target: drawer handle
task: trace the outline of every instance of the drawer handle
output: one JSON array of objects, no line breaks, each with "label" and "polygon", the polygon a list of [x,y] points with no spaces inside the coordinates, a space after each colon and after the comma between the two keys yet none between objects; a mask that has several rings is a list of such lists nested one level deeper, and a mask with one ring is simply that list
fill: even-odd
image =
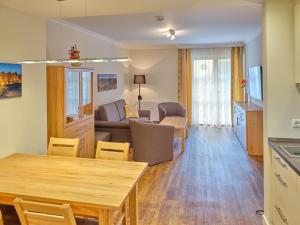
[{"label": "drawer handle", "polygon": [[274,157],[278,163],[279,163],[281,167],[285,168],[286,166],[286,164],[282,162],[282,161],[279,157],[275,157],[274,155]]},{"label": "drawer handle", "polygon": [[286,218],[283,214],[280,208],[275,205],[275,207],[278,213],[282,220],[285,224],[288,224],[288,220]]},{"label": "drawer handle", "polygon": [[287,187],[287,183],[283,180],[280,174],[274,173],[278,180],[282,185],[282,186]]}]

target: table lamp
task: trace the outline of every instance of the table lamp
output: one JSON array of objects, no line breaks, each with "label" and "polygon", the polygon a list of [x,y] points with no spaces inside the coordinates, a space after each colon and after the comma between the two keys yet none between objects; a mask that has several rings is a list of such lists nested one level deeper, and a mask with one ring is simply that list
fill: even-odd
[{"label": "table lamp", "polygon": [[139,93],[138,97],[139,105],[139,111],[140,109],[140,102],[142,99],[142,97],[140,93],[140,84],[145,84],[146,82],[145,75],[134,75],[134,84],[139,84]]}]

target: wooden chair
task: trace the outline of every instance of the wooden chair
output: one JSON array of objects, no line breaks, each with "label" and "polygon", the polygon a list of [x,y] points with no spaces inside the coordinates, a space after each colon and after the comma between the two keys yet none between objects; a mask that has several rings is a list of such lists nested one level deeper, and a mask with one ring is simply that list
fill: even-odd
[{"label": "wooden chair", "polygon": [[129,156],[129,143],[120,143],[108,142],[98,141],[97,144],[96,157],[94,158],[98,159],[117,160],[123,161],[127,161]]},{"label": "wooden chair", "polygon": [[3,219],[2,214],[0,209],[0,225],[5,225],[3,223]]},{"label": "wooden chair", "polygon": [[20,220],[21,225],[34,225],[38,224],[57,225],[76,225],[75,217],[71,208],[69,204],[57,205],[26,201],[18,198],[14,200],[14,205]]},{"label": "wooden chair", "polygon": [[[129,143],[122,143],[108,142],[98,141],[97,144],[96,154],[95,158],[97,159],[118,160],[123,161],[127,161],[129,157],[129,147],[130,147]],[[128,217],[127,219],[128,212],[127,214],[128,208],[128,198],[123,205],[121,214],[116,225],[127,224],[127,223]],[[117,217],[119,212],[118,211],[114,211],[113,213],[114,217]]]},{"label": "wooden chair", "polygon": [[79,138],[74,139],[56,138],[51,137],[49,142],[48,151],[48,155],[55,156],[75,157],[79,156],[78,155],[79,143]]}]

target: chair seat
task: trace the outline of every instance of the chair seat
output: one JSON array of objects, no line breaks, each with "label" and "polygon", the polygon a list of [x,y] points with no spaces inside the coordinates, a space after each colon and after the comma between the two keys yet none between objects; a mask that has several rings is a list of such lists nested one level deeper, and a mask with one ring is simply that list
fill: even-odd
[{"label": "chair seat", "polygon": [[[4,225],[21,225],[18,216],[14,207],[13,206],[5,205],[0,205],[0,208],[1,212],[2,212]],[[79,217],[77,218],[76,219],[76,224],[79,225],[99,225],[98,221],[96,219],[92,219],[80,217]]]}]

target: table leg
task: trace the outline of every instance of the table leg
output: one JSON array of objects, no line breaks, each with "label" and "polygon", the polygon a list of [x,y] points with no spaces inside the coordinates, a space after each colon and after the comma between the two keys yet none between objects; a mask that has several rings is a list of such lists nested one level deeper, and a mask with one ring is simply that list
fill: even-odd
[{"label": "table leg", "polygon": [[138,217],[138,186],[136,183],[136,185],[132,191],[131,192],[129,198],[129,209],[130,225],[138,225],[139,222]]},{"label": "table leg", "polygon": [[185,138],[187,139],[189,135],[189,127],[187,127],[186,130]]},{"label": "table leg", "polygon": [[122,212],[124,215],[124,217],[122,225],[127,225],[128,220],[127,205],[128,201],[126,200],[122,208]]},{"label": "table leg", "polygon": [[113,225],[113,215],[112,210],[100,210],[99,215],[99,225]]},{"label": "table leg", "polygon": [[181,132],[181,151],[184,152],[185,148],[185,129],[182,129]]}]

